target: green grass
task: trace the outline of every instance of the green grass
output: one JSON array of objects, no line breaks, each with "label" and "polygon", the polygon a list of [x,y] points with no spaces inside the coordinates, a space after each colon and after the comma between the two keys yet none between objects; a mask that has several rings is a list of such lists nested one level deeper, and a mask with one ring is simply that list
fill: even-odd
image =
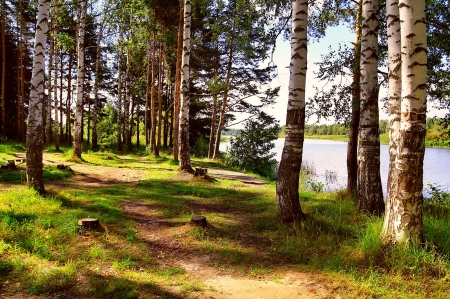
[{"label": "green grass", "polygon": [[[323,193],[301,190],[301,205],[308,218],[305,222],[295,225],[285,225],[279,222],[274,181],[256,187],[229,180],[189,179],[176,173],[177,164],[168,155],[157,159],[151,156],[115,153],[103,150],[83,153],[83,160],[70,163],[108,166],[113,172],[116,167],[148,170],[145,179],[135,184],[119,184],[93,188],[63,189],[48,189],[48,196],[43,197],[30,190],[20,186],[13,190],[0,192],[0,283],[7,281],[20,284],[22,292],[44,296],[103,298],[177,298],[196,297],[207,289],[202,280],[193,276],[182,266],[170,263],[174,257],[168,251],[152,248],[154,240],[147,240],[138,232],[143,222],[136,221],[137,216],[159,221],[166,232],[161,244],[178,244],[185,250],[210,257],[209,264],[225,275],[237,275],[255,279],[262,277],[276,281],[287,271],[312,271],[333,283],[333,292],[344,298],[446,298],[450,289],[450,212],[447,204],[429,203],[425,204],[424,229],[427,242],[424,247],[402,248],[390,248],[382,245],[379,240],[383,219],[357,213],[354,201],[343,192]],[[77,219],[85,217],[99,218],[102,228],[98,231],[81,231],[76,224]],[[206,215],[209,224],[205,229],[188,225],[192,215]],[[63,147],[63,153],[51,152],[51,159],[63,161],[72,160],[70,149]],[[66,179],[66,172],[59,173],[52,167],[46,165],[47,180]],[[129,202],[146,207],[138,215],[134,215],[124,208]],[[199,158],[192,163],[210,167],[224,167]],[[3,155],[14,155],[13,150]]]}]

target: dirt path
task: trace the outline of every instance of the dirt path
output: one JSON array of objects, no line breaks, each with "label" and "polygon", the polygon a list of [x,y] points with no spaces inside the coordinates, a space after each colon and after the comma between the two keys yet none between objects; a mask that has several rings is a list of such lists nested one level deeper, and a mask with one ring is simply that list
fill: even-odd
[{"label": "dirt path", "polygon": [[[179,267],[184,269],[188,275],[203,283],[204,287],[202,292],[194,294],[192,298],[239,299],[259,299],[318,298],[340,298],[332,294],[323,278],[319,275],[288,270],[284,270],[274,275],[257,275],[253,277],[244,276],[229,271],[225,271],[213,264],[216,259],[215,254],[199,252],[183,244],[183,240],[176,237],[186,235],[190,229],[189,225],[175,226],[165,220],[152,218],[153,207],[141,202],[125,201],[121,207],[129,219],[133,220],[138,231],[138,236],[147,243],[152,254],[158,257],[158,261],[161,267]],[[145,178],[147,171],[138,169],[118,168],[63,162],[73,170],[75,175],[66,180],[46,182],[46,188],[63,189],[80,188],[87,189],[116,184],[136,184]],[[251,185],[262,185],[264,181],[239,173],[226,170],[209,168],[207,174],[218,179],[235,179]],[[52,155],[44,155],[44,163],[56,164],[60,162]],[[256,253],[262,259],[270,259],[270,254],[261,250]],[[282,265],[275,265],[278,269],[282,269]]]}]

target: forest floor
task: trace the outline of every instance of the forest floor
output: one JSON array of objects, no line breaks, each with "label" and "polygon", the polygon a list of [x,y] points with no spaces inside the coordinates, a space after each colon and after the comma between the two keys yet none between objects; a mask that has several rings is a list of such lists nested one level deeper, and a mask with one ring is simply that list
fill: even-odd
[{"label": "forest floor", "polygon": [[[180,294],[177,287],[168,285],[160,286],[166,294],[173,294],[173,298],[242,298],[280,299],[287,298],[340,298],[339,294],[333,293],[334,284],[328,275],[317,272],[305,272],[290,264],[280,256],[270,252],[267,245],[258,238],[251,229],[239,232],[244,244],[251,244],[257,256],[266,265],[263,272],[256,269],[250,274],[228,269],[224,266],[220,266],[218,254],[210,251],[202,251],[190,246],[190,242],[181,241],[179,236],[186,236],[192,225],[188,223],[184,225],[173,225],[161,218],[152,216],[155,206],[142,201],[123,200],[119,206],[127,219],[132,221],[139,239],[148,245],[148,249],[151,255],[158,257],[159,268],[166,269],[181,268],[190,278],[202,284],[201,291]],[[74,174],[69,179],[49,181],[45,184],[46,190],[71,190],[75,189],[88,190],[93,190],[119,184],[130,187],[138,186],[140,181],[146,178],[148,170],[123,167],[100,166],[87,163],[77,163],[58,160],[58,155],[45,153],[44,158],[44,164],[63,164],[70,167]],[[264,181],[244,174],[227,170],[208,168],[208,175],[214,179],[226,179],[240,181],[251,187],[258,188]],[[35,295],[29,295],[16,286],[10,285],[6,282],[0,290],[0,298],[54,298]],[[192,209],[198,211],[215,209],[214,203],[202,203],[201,207],[192,202]],[[242,221],[247,221],[247,215],[231,210],[222,212],[229,212],[229,216]],[[180,180],[190,180],[193,175],[173,173]],[[70,292],[61,298],[85,298],[80,294]],[[208,224],[206,231],[214,229],[214,225]],[[81,275],[77,280],[77,284],[83,284]],[[84,237],[88,243],[90,236],[88,233]],[[123,160],[127,160],[127,156],[117,156]],[[166,295],[162,298],[172,298],[172,295]],[[24,154],[17,154],[18,159]],[[138,293],[136,298],[141,298]]]}]

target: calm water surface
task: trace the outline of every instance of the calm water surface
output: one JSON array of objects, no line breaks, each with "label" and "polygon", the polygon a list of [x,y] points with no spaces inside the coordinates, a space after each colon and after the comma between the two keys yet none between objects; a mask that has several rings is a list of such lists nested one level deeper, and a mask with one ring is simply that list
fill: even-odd
[{"label": "calm water surface", "polygon": [[[305,139],[303,157],[303,162],[314,166],[317,175],[316,180],[321,182],[326,183],[326,178],[325,174],[327,171],[335,173],[337,177],[337,181],[330,187],[333,188],[345,187],[347,182],[346,156],[347,150],[347,142],[343,142],[327,140]],[[450,192],[450,149],[426,148],[424,164],[424,188],[429,183],[440,186],[445,191]],[[386,186],[388,174],[388,168],[389,154],[387,145],[381,145],[381,165],[380,169],[384,192],[386,194]],[[281,138],[275,141],[275,146],[274,151],[279,162],[285,139]],[[221,144],[221,150],[225,151],[227,144]]]}]

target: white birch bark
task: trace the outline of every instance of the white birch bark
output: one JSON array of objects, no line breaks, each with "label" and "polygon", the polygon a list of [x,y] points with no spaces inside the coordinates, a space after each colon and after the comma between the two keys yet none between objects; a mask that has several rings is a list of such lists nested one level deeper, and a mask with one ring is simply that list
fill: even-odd
[{"label": "white birch bark", "polygon": [[84,56],[85,44],[84,46],[86,20],[87,6],[87,0],[83,0],[79,2],[80,8],[79,6],[78,27],[77,52],[78,56],[77,61],[77,93],[76,106],[75,121],[74,130],[73,153],[73,157],[81,158],[82,152],[82,147],[83,139],[81,125],[82,127],[83,109],[84,85],[84,73],[85,69],[84,62]]},{"label": "white birch bark", "polygon": [[[47,90],[47,101],[45,106],[46,112],[46,132],[45,136],[46,140],[45,141],[47,146],[50,146],[52,142],[52,136],[53,132],[52,127],[52,95],[53,91],[52,86],[52,80],[53,58],[54,44],[55,43],[51,42],[52,37],[51,30],[48,34],[49,44],[49,54],[48,67]],[[49,15],[49,20],[48,20],[50,28],[52,27],[51,15]]]},{"label": "white birch bark", "polygon": [[292,9],[291,54],[289,89],[289,96],[287,108],[286,125],[286,136],[278,171],[276,187],[276,195],[281,218],[285,222],[301,221],[304,217],[303,213],[300,206],[298,190],[299,184],[299,175],[301,167],[302,159],[304,135],[305,113],[305,96],[306,82],[307,60],[307,30],[308,2],[305,0],[292,0]]},{"label": "white birch bark", "polygon": [[45,193],[43,178],[43,118],[42,113],[43,109],[44,87],[45,49],[47,39],[48,23],[48,19],[50,8],[50,0],[40,0],[38,6],[38,11],[35,40],[34,42],[33,63],[30,94],[26,141],[26,153],[27,167],[26,172],[28,185],[36,190],[41,194]]},{"label": "white birch bark", "polygon": [[378,38],[379,16],[379,0],[364,0],[362,8],[361,64],[361,89],[360,93],[361,97],[361,113],[359,135],[358,165],[359,169],[358,176],[358,210],[377,215],[384,213],[384,204],[382,190],[380,171],[380,152],[379,129],[378,94],[379,89],[378,84],[377,72],[378,64]]},{"label": "white birch bark", "polygon": [[184,20],[183,43],[181,75],[181,86],[180,119],[179,135],[180,154],[179,171],[193,172],[190,161],[189,142],[189,108],[190,104],[189,85],[189,74],[190,52],[191,5],[191,0],[185,0],[184,5]]},{"label": "white birch bark", "polygon": [[391,178],[391,185],[395,187],[392,196],[389,214],[385,221],[383,236],[385,242],[404,243],[423,243],[423,162],[425,149],[426,119],[426,96],[427,48],[425,14],[425,0],[399,0],[399,9],[401,40],[401,106],[398,149],[396,157],[394,174]]},{"label": "white birch bark", "polygon": [[393,221],[390,221],[392,210],[395,204],[395,192],[396,186],[394,185],[396,173],[395,170],[395,162],[397,155],[398,147],[400,139],[400,116],[401,94],[401,52],[400,25],[398,0],[386,0],[387,22],[388,54],[389,71],[388,72],[388,106],[389,128],[389,171],[387,189],[385,215],[385,219],[383,227],[383,236],[388,236],[393,229],[392,225]]}]

